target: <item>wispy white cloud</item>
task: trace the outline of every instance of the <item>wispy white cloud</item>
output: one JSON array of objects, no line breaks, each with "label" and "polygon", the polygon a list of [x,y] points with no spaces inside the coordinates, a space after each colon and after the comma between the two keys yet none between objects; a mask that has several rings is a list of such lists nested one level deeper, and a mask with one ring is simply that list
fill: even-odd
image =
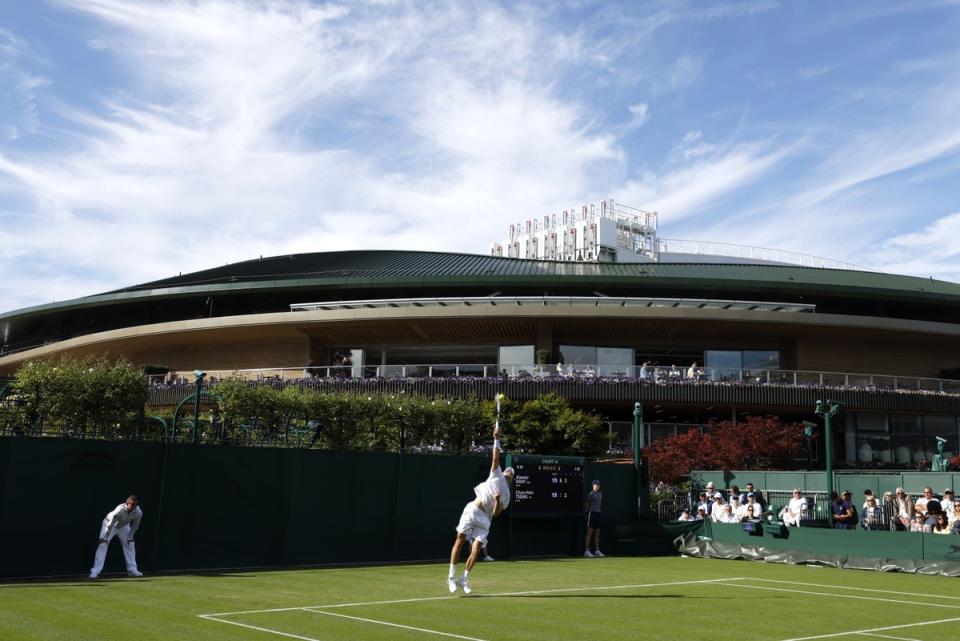
[{"label": "wispy white cloud", "polygon": [[960,212],[941,217],[921,230],[895,236],[879,244],[871,251],[875,263],[893,272],[936,276],[960,282]]},{"label": "wispy white cloud", "polygon": [[[94,275],[72,294],[91,293],[108,281],[116,286],[264,254],[376,247],[480,251],[517,215],[534,216],[546,205],[581,200],[609,165],[623,166],[623,155],[614,136],[594,129],[592,115],[576,102],[556,97],[552,81],[568,52],[545,56],[536,43],[555,38],[534,10],[451,5],[319,6],[304,1],[290,4],[93,1],[62,3],[99,20],[96,46],[125,63],[137,89],[116,93],[96,111],[67,107],[60,109],[75,145],[52,153],[0,153],[0,189],[15,190],[32,202],[30,217],[16,225],[18,252],[0,257],[0,267],[30,265],[20,283],[35,279],[49,265]],[[63,289],[0,286],[0,309],[38,302],[63,293]]]},{"label": "wispy white cloud", "polygon": [[818,65],[816,66],[810,66],[801,68],[798,73],[803,79],[810,79],[830,73],[831,68],[826,65]]}]

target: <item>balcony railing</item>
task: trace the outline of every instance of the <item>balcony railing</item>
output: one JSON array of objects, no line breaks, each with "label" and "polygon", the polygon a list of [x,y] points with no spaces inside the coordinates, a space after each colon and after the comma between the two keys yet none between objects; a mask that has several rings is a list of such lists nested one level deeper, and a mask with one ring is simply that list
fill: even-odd
[{"label": "balcony railing", "polygon": [[[533,381],[575,382],[618,382],[660,385],[721,385],[725,384],[809,388],[833,388],[866,391],[874,390],[954,395],[960,395],[960,380],[892,375],[750,368],[698,368],[651,367],[616,365],[543,365],[521,364],[503,365],[474,363],[470,364],[407,364],[322,366],[295,368],[271,368],[224,370],[207,370],[208,380],[213,381],[228,378],[281,382],[312,379],[505,379],[512,382]],[[147,377],[153,385],[193,383],[192,374],[173,374]]]}]

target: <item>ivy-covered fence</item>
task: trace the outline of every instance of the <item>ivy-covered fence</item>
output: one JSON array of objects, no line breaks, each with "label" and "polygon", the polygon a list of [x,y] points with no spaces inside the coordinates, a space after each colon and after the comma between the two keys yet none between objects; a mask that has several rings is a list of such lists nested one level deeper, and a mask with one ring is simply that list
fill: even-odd
[{"label": "ivy-covered fence", "polygon": [[[6,397],[0,400],[0,434],[11,435],[128,440],[158,440],[215,445],[273,446],[362,451],[399,451],[464,453],[488,447],[496,409],[492,398],[319,391],[296,386],[279,387],[231,378],[204,389],[196,422],[193,402],[156,416],[145,410],[148,384],[140,371],[124,360],[113,362],[103,359],[40,361],[28,364],[18,372]],[[512,451],[590,455],[604,453],[610,444],[600,416],[573,409],[565,398],[551,393],[525,401],[504,400],[499,419]]]}]

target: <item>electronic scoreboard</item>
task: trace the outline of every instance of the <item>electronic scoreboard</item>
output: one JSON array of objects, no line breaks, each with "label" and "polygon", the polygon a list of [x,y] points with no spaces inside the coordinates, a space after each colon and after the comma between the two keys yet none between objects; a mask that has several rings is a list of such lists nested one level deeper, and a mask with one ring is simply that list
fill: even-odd
[{"label": "electronic scoreboard", "polygon": [[513,488],[512,508],[514,516],[582,516],[584,509],[584,461],[583,457],[550,456],[508,455],[508,465],[514,466],[515,474]]}]

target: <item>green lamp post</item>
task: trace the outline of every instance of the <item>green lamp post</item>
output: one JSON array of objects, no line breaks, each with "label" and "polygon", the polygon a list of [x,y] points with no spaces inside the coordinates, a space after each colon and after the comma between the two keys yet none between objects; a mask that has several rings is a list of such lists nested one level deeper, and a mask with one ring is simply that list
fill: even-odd
[{"label": "green lamp post", "polygon": [[191,438],[191,443],[196,443],[197,437],[197,428],[199,420],[200,412],[201,396],[206,372],[199,370],[194,370],[195,382],[194,416]]},{"label": "green lamp post", "polygon": [[815,406],[815,413],[824,419],[825,458],[826,462],[827,488],[828,497],[831,504],[828,509],[828,518],[830,526],[833,527],[833,519],[832,494],[834,493],[833,472],[833,456],[831,424],[831,420],[838,412],[842,406],[842,403],[828,399],[825,404],[823,400],[817,400]]}]

